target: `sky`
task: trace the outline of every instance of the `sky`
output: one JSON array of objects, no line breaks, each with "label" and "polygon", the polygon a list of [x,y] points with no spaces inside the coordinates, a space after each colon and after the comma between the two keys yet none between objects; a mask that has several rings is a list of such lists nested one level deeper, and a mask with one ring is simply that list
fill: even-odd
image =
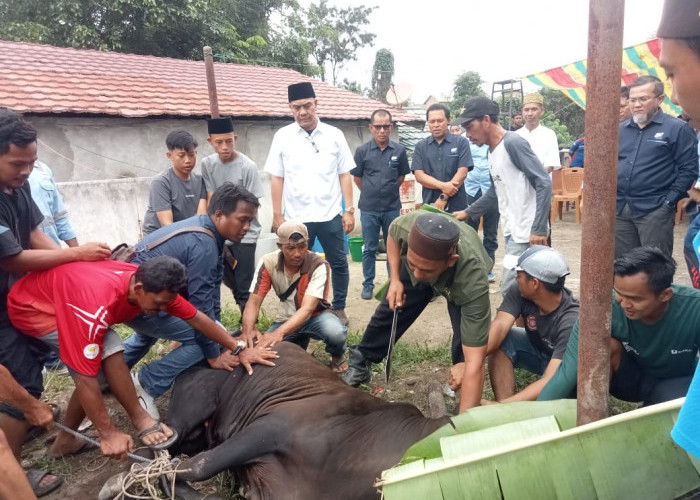
[{"label": "sky", "polygon": [[[430,95],[449,97],[454,81],[461,73],[471,70],[479,72],[486,82],[485,90],[490,93],[492,82],[525,76],[587,58],[588,0],[468,0],[456,1],[434,0],[329,0],[329,4],[339,6],[378,6],[371,15],[368,30],[376,34],[374,46],[358,50],[358,60],[348,63],[341,75],[366,87],[371,86],[371,72],[376,52],[380,48],[391,49],[395,59],[394,84],[407,83],[413,88],[412,100],[420,104]],[[663,0],[626,0],[623,46],[627,47],[653,38],[661,15]],[[301,4],[308,5],[310,0],[301,0]],[[525,90],[536,88],[528,85]]]}]

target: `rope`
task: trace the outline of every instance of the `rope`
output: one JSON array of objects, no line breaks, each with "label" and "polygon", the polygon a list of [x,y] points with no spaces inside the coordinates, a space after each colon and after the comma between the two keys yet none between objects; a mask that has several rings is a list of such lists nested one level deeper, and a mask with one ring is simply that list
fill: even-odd
[{"label": "rope", "polygon": [[[164,450],[156,453],[156,458],[146,465],[136,463],[132,464],[130,471],[121,478],[121,492],[113,500],[130,499],[139,499],[146,500],[166,498],[170,500],[175,500],[175,488],[176,474],[188,471],[187,469],[177,470],[179,464],[179,460],[172,461],[168,452]],[[165,490],[166,497],[161,497],[161,488],[157,485],[162,476],[165,476],[165,480],[161,483]],[[136,492],[129,493],[130,489],[131,491],[138,490]],[[149,496],[142,496],[146,494]]]}]

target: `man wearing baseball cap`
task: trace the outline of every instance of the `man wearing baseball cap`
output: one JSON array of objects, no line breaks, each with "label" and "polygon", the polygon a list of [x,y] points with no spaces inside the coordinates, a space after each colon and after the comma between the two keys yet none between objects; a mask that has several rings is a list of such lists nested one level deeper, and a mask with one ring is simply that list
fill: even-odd
[{"label": "man wearing baseball cap", "polygon": [[[544,386],[554,374],[562,359],[572,327],[578,318],[579,304],[568,289],[564,287],[566,277],[570,272],[564,257],[557,251],[545,246],[534,245],[522,254],[518,261],[516,282],[507,291],[489,330],[488,359],[489,375],[495,399],[500,402],[535,400]],[[541,376],[539,380],[535,381],[519,392],[515,393],[514,368],[521,368]],[[459,372],[455,366],[450,380],[453,391],[459,387]],[[524,327],[514,326],[519,316],[524,319]]]},{"label": "man wearing baseball cap", "polygon": [[493,186],[464,211],[453,214],[459,220],[473,219],[477,220],[497,203],[499,210],[506,242],[503,263],[504,271],[501,282],[501,290],[504,294],[515,280],[515,266],[517,259],[530,245],[547,243],[552,192],[551,181],[527,141],[514,132],[506,132],[498,121],[499,106],[488,97],[474,97],[466,101],[464,111],[458,119],[466,129],[469,141],[478,146],[485,144],[489,146],[488,160]]},{"label": "man wearing baseball cap", "polygon": [[[330,366],[336,373],[343,373],[349,367],[344,357],[346,346],[347,328],[336,315],[332,314],[328,300],[330,271],[328,262],[308,249],[309,234],[306,226],[298,220],[291,219],[283,222],[277,230],[279,250],[264,255],[257,266],[251,287],[251,294],[242,318],[242,337],[251,347],[257,339],[259,347],[271,346],[284,340],[295,343],[306,349],[311,338],[323,341],[331,358]],[[282,305],[282,316],[273,323],[263,336],[255,327],[263,300],[270,290],[274,290]]]},{"label": "man wearing baseball cap", "polygon": [[446,298],[453,333],[452,346],[452,364],[466,361],[463,373],[460,412],[480,404],[484,377],[483,364],[486,353],[490,320],[489,288],[487,274],[492,264],[475,231],[463,224],[457,224],[446,216],[419,210],[394,219],[390,226],[387,244],[387,257],[390,268],[390,284],[385,297],[379,305],[367,326],[360,344],[350,348],[350,367],[342,379],[349,385],[356,386],[371,381],[370,364],[381,362],[387,354],[395,309],[399,308],[396,326],[396,342],[417,319],[436,293]]},{"label": "man wearing baseball cap", "polygon": [[[661,40],[661,52],[659,61],[673,84],[672,100],[680,105],[685,113],[695,121],[700,123],[700,0],[666,0],[657,35]],[[697,423],[700,418],[700,375],[696,373],[675,426],[671,435],[678,444],[697,458],[700,458],[700,434]],[[697,250],[700,245],[700,240],[697,236],[700,229],[700,218],[696,218],[689,228],[685,239],[684,252],[694,284],[697,288],[700,283],[698,277],[698,255]],[[691,193],[696,201],[700,200],[700,191],[692,188]]]}]

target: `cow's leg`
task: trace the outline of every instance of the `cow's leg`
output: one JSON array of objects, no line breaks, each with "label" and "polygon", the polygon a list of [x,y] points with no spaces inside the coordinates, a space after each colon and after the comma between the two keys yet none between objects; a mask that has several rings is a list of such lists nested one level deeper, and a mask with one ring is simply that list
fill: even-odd
[{"label": "cow's leg", "polygon": [[283,445],[285,433],[289,432],[281,419],[269,418],[260,419],[240,432],[233,435],[221,444],[210,450],[203,452],[183,461],[177,469],[191,469],[190,472],[179,473],[177,478],[189,481],[200,481],[205,480],[225,470],[243,465],[260,456],[279,451]]}]

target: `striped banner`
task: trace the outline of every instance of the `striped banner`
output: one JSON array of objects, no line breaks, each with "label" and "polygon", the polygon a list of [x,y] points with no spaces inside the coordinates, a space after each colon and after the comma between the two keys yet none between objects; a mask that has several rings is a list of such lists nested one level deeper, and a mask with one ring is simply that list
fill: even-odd
[{"label": "striped banner", "polygon": [[[658,77],[665,83],[665,98],[661,106],[665,113],[677,116],[681,113],[681,109],[670,101],[671,89],[671,84],[664,71],[659,64],[660,43],[658,38],[623,49],[623,54],[621,80],[621,86],[629,84],[637,77],[645,74],[649,74]],[[585,102],[587,66],[587,59],[524,77],[537,86],[560,90],[578,105],[585,109]]]}]

